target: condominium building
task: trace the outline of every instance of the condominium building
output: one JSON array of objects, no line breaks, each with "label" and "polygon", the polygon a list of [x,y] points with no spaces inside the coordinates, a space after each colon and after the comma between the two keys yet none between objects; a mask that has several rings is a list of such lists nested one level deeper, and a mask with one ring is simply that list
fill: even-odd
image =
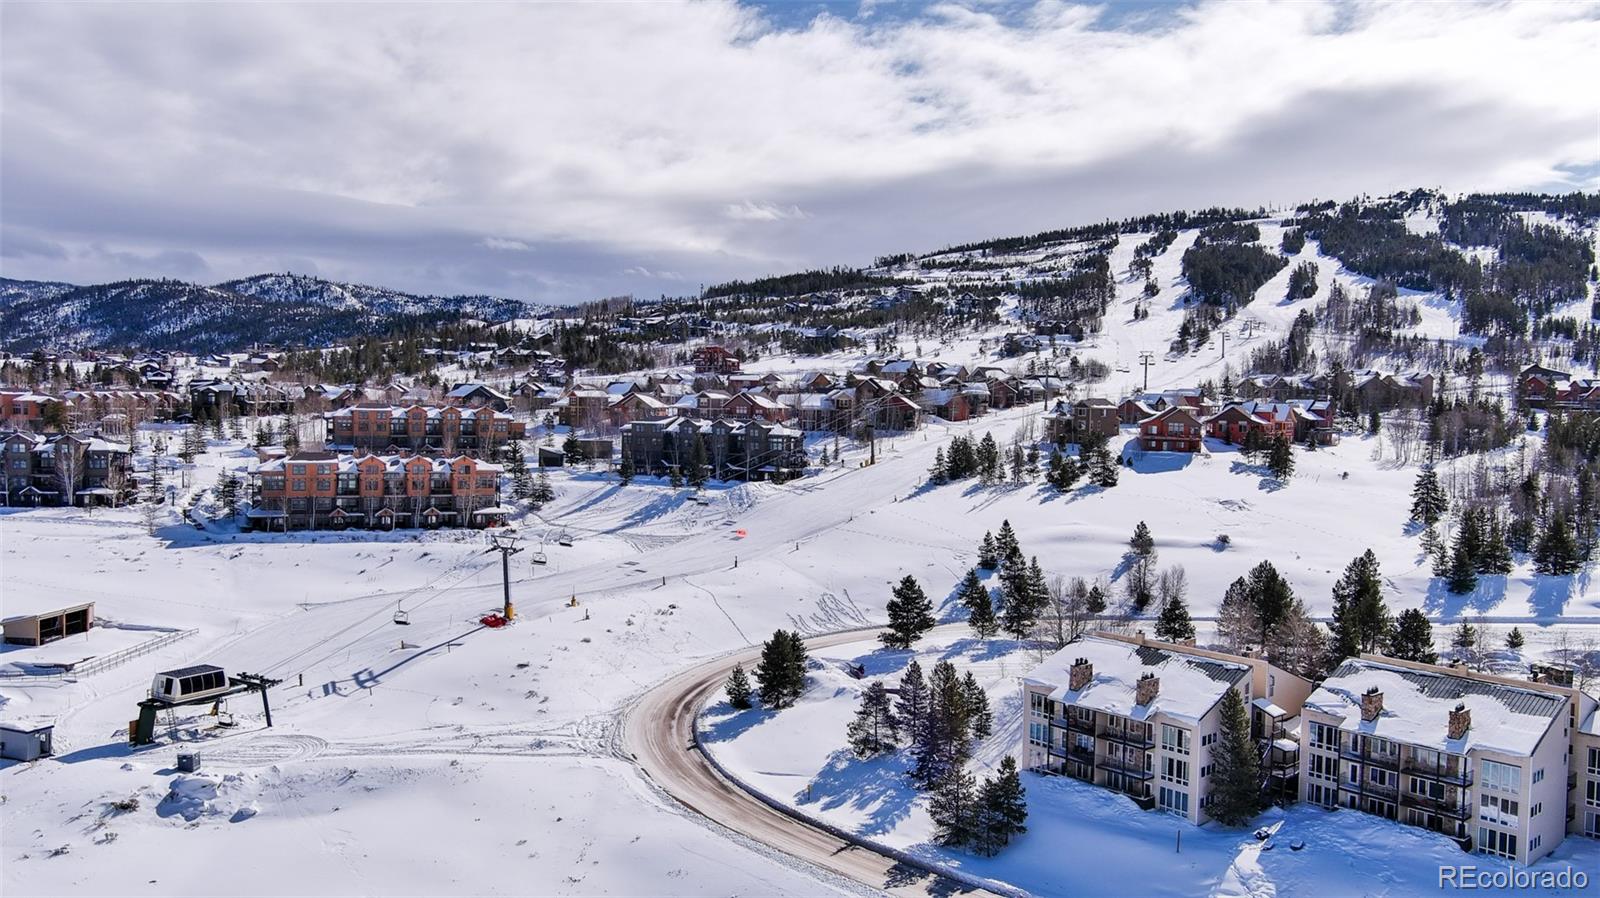
[{"label": "condominium building", "polygon": [[[1293,729],[1293,716],[1311,689],[1311,683],[1259,659],[1214,652],[1185,645],[1098,632],[1070,643],[1023,678],[1023,697],[1028,722],[1020,755],[1027,769],[1067,775],[1129,795],[1142,809],[1156,808],[1199,824],[1209,821],[1212,752],[1221,735],[1220,704],[1228,690],[1235,690],[1252,710],[1252,728],[1264,757],[1283,750],[1284,734]],[[1263,791],[1272,789],[1269,774],[1263,774]]]},{"label": "condominium building", "polygon": [[[1569,685],[1520,680],[1370,655],[1347,660],[1306,700],[1303,710],[1300,790],[1305,801],[1323,806],[1356,809],[1449,835],[1469,850],[1527,864],[1553,851],[1568,830],[1597,832],[1600,792],[1600,769],[1600,736],[1590,743],[1582,728],[1595,726],[1595,700]],[[1581,764],[1593,774],[1584,781],[1590,801],[1585,802],[1576,777]],[[1581,801],[1587,816],[1578,816]]]},{"label": "condominium building", "polygon": [[435,451],[451,454],[458,452],[489,453],[509,440],[525,437],[525,423],[513,420],[512,415],[488,405],[470,407],[425,405],[393,406],[385,404],[359,404],[327,413],[329,449],[351,451]]},{"label": "condominium building", "polygon": [[483,527],[503,524],[511,510],[499,505],[499,477],[504,468],[467,456],[436,458],[420,455],[342,455],[308,451],[262,463],[252,472],[254,505],[246,515],[253,529],[341,529],[349,527],[394,528]]}]

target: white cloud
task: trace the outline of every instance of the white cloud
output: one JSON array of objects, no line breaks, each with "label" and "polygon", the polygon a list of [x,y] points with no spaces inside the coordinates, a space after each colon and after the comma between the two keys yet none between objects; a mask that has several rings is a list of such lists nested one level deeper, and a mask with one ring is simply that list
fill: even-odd
[{"label": "white cloud", "polygon": [[7,274],[80,280],[147,273],[132,267],[159,251],[190,253],[225,277],[264,257],[314,258],[325,273],[419,290],[569,291],[560,300],[634,288],[625,267],[687,272],[693,282],[777,272],[794,266],[862,262],[879,253],[1214,201],[1247,205],[1428,185],[1452,189],[1537,187],[1600,162],[1590,58],[1600,39],[1596,4],[1207,3],[1157,9],[1124,28],[1103,8],[1047,1],[1028,8],[945,5],[849,20],[825,13],[802,27],[776,28],[754,10],[719,0],[689,5],[0,4],[0,218],[16,244],[60,250],[6,253]]}]

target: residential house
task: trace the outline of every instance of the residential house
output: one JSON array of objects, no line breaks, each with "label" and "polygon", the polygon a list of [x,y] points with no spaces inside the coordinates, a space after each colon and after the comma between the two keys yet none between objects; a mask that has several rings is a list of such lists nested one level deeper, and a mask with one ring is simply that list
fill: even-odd
[{"label": "residential house", "polygon": [[251,473],[253,505],[246,514],[251,528],[291,530],[296,529],[484,527],[503,524],[511,510],[499,505],[499,478],[503,467],[464,455],[437,458],[420,455],[352,455],[307,451],[258,465]]},{"label": "residential house", "polygon": [[691,362],[696,373],[729,374],[737,372],[741,369],[741,362],[733,353],[721,346],[715,345],[697,347],[691,355]]},{"label": "residential house", "polygon": [[1203,447],[1203,427],[1200,420],[1188,407],[1173,405],[1138,423],[1140,444],[1143,451],[1199,452]]},{"label": "residential house", "polygon": [[641,473],[664,475],[675,469],[686,474],[695,456],[697,442],[710,476],[720,479],[759,480],[775,478],[786,479],[802,474],[806,464],[802,432],[792,427],[760,420],[738,420],[727,418],[707,420],[684,416],[634,421],[620,427],[621,449],[619,460],[626,459]]},{"label": "residential house", "polygon": [[452,455],[460,453],[488,455],[509,440],[523,439],[526,434],[526,424],[516,420],[508,413],[486,406],[472,408],[419,404],[396,406],[384,404],[359,404],[324,414],[328,429],[327,447],[332,451],[387,452],[394,453],[404,450]]}]

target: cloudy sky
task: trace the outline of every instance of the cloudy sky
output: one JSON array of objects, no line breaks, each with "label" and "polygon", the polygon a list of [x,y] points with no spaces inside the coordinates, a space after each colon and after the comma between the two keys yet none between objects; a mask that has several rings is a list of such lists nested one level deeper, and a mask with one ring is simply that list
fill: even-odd
[{"label": "cloudy sky", "polygon": [[1186,206],[1278,204],[1407,188],[1593,190],[1600,186],[1600,104],[1593,84],[1600,10],[1594,3],[1200,4],[792,3],[525,4],[0,3],[0,274],[78,282],[161,275],[206,282],[283,269],[429,292],[481,292],[552,301],[696,291],[702,284],[820,265],[868,263],[876,255]]}]

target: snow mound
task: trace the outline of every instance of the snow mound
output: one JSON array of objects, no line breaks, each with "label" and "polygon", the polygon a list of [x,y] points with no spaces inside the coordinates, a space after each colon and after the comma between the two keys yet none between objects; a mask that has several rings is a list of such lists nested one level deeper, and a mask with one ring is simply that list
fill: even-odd
[{"label": "snow mound", "polygon": [[227,774],[219,779],[200,775],[180,775],[173,780],[168,793],[157,808],[158,815],[164,817],[180,817],[191,823],[206,818],[226,817],[230,822],[240,822],[256,815],[259,810],[254,800],[255,786],[245,774]]}]

